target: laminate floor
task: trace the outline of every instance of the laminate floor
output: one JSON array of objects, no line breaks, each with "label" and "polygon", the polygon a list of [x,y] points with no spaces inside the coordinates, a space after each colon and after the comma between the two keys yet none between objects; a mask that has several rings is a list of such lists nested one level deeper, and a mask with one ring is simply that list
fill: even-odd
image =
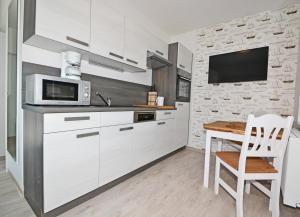
[{"label": "laminate floor", "polygon": [[[189,150],[184,150],[126,181],[79,206],[61,215],[61,217],[154,217],[235,217],[235,202],[228,193],[221,189],[219,195],[215,195],[213,189],[214,167],[212,166],[210,184],[209,190],[202,187],[203,180],[204,154],[202,153]],[[268,210],[268,198],[253,187],[250,195],[245,195],[244,206],[245,217],[268,217],[272,215]],[[300,210],[298,210],[281,205],[281,217],[300,217]],[[222,176],[225,180],[234,186],[235,180],[228,172],[223,169]],[[215,157],[212,157],[212,163],[213,165]]]},{"label": "laminate floor", "polygon": [[[221,187],[219,195],[215,195],[213,189],[214,167],[212,166],[210,184],[209,190],[202,187],[203,179],[203,174],[204,154],[202,153],[189,150],[184,150],[161,162],[94,198],[76,207],[61,215],[61,217],[201,217],[235,217],[235,201]],[[4,173],[0,174],[0,217],[29,217],[34,216],[28,205],[18,191],[14,183],[8,174]],[[271,213],[268,210],[268,198],[252,187],[250,195],[245,195],[244,204],[244,209],[245,217],[271,217]],[[281,217],[300,217],[300,210],[281,205]],[[234,187],[235,179],[227,173],[223,168],[221,176]],[[214,162],[214,157],[212,157],[212,165]]]}]

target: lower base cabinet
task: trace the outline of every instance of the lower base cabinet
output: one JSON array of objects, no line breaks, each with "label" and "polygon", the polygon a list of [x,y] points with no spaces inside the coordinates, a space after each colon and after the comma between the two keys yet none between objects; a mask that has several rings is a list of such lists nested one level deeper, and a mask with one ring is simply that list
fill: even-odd
[{"label": "lower base cabinet", "polygon": [[134,131],[135,129],[132,123],[128,125],[122,125],[103,127],[101,128],[100,145],[100,159],[99,182],[99,187],[110,182],[126,174],[131,171],[132,154],[130,149],[131,143],[134,138]]},{"label": "lower base cabinet", "polygon": [[176,116],[176,121],[175,126],[176,124],[175,134],[174,134],[176,138],[175,141],[176,148],[180,148],[188,144],[189,126],[189,119],[190,107],[190,103],[184,102],[176,102],[176,109],[177,107]]},{"label": "lower base cabinet", "polygon": [[100,163],[99,182],[99,186],[106,184],[124,175],[149,163],[175,150],[176,150],[174,134],[175,132],[175,119],[167,119],[167,120],[144,122],[127,125],[121,125],[105,127],[101,127],[100,146]]},{"label": "lower base cabinet", "polygon": [[99,150],[100,128],[96,128],[94,129],[90,129],[44,134],[44,141],[43,154],[44,158],[43,162],[44,166],[44,211],[45,213],[52,210],[85,194],[97,188],[98,186],[99,160]]},{"label": "lower base cabinet", "polygon": [[156,122],[156,127],[155,138],[156,142],[154,146],[155,148],[155,159],[159,158],[175,150],[175,140],[174,136],[175,130],[175,120],[173,119],[167,119],[163,120],[160,120]]}]

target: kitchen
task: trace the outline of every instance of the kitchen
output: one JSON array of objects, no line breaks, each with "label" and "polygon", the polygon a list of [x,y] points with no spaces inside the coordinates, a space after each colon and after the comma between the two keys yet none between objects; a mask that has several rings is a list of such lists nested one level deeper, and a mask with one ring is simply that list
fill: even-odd
[{"label": "kitchen", "polygon": [[[37,215],[51,216],[65,211],[76,204],[81,196],[94,195],[96,191],[110,187],[161,160],[184,147],[188,143],[189,109],[192,62],[192,52],[179,43],[168,44],[153,35],[149,34],[139,26],[123,15],[97,1],[92,1],[93,7],[82,1],[77,6],[86,17],[86,20],[81,16],[76,29],[67,29],[62,27],[68,26],[72,27],[71,23],[60,23],[62,29],[58,30],[58,23],[45,18],[52,15],[51,6],[55,12],[58,6],[52,2],[26,1],[24,7],[24,44],[54,51],[61,54],[62,62],[61,69],[23,62],[24,106],[24,184],[24,196]],[[81,59],[87,59],[89,66],[102,67],[120,72],[143,73],[152,69],[152,86],[128,82],[81,73]],[[63,14],[56,13],[57,20],[67,20],[61,16],[73,15],[71,10],[68,14],[64,8]],[[91,37],[87,35],[87,29],[91,15]],[[60,159],[64,159],[64,166],[59,169]],[[89,7],[93,8],[89,16]],[[54,30],[59,32],[53,36]],[[75,16],[72,22],[79,18]],[[70,172],[76,167],[76,171]]]},{"label": "kitchen", "polygon": [[[167,162],[178,166],[169,171],[181,171],[187,178],[197,174],[197,178],[189,180],[209,197],[208,182],[210,147],[208,148],[209,129],[205,129],[205,124],[220,120],[247,121],[247,114],[257,114],[260,108],[266,113],[276,113],[284,117],[294,115],[298,111],[295,87],[287,86],[293,83],[297,68],[293,62],[298,56],[293,43],[284,44],[290,53],[285,52],[286,58],[291,67],[286,66],[284,72],[292,74],[283,87],[272,83],[277,89],[272,92],[272,103],[265,105],[256,98],[267,98],[260,91],[274,79],[273,71],[279,74],[277,67],[268,66],[268,61],[273,64],[273,44],[266,44],[268,40],[261,32],[263,28],[251,27],[252,17],[248,23],[244,20],[233,21],[240,28],[247,26],[252,32],[232,32],[239,37],[246,37],[246,42],[227,37],[233,24],[220,24],[209,29],[199,30],[194,26],[171,37],[162,26],[157,26],[157,20],[167,16],[161,14],[154,18],[147,14],[146,3],[142,6],[135,2],[83,0],[68,1],[27,0],[23,1],[11,0],[17,2],[17,30],[8,32],[16,35],[7,39],[16,39],[16,79],[14,84],[19,92],[16,97],[16,129],[12,140],[16,147],[8,151],[6,158],[6,167],[23,194],[26,201],[36,216],[56,216],[70,213],[80,207],[131,181],[156,168],[161,168]],[[263,71],[259,78],[255,77],[223,81],[218,76],[206,78],[214,72],[211,70],[212,58],[221,54],[229,56],[232,51],[237,53],[246,48],[252,55],[256,48],[263,59],[259,64],[264,64]],[[275,10],[269,14],[286,14],[279,22],[286,24],[293,30],[297,28],[298,6],[283,8],[275,5],[264,8]],[[269,17],[264,14],[254,15],[255,22],[269,22]],[[299,213],[297,209],[282,208],[284,213]],[[212,149],[219,151],[220,141],[212,143]],[[288,94],[286,104],[279,99],[284,93]],[[177,184],[183,183],[182,176],[178,175]],[[269,28],[277,34],[278,29],[273,30],[273,20]],[[255,14],[263,11],[257,7]],[[268,70],[268,80],[263,74]],[[202,189],[202,180],[204,176],[204,189]],[[294,200],[283,204],[294,204]],[[182,159],[182,165],[175,161]],[[200,163],[201,169],[195,170]],[[141,11],[135,9],[138,4]],[[296,41],[299,35],[293,35]],[[224,145],[229,142],[224,138]],[[268,210],[263,207],[261,212]],[[180,8],[181,2],[175,8]],[[157,215],[164,216],[165,212]],[[185,27],[189,24],[180,24]],[[170,176],[175,180],[174,174]],[[216,214],[221,212],[217,209]]]}]

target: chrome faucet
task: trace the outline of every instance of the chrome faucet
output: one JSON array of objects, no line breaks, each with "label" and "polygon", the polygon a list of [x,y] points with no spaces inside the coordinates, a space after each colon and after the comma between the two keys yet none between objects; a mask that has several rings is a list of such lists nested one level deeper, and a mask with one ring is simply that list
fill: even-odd
[{"label": "chrome faucet", "polygon": [[107,97],[106,101],[103,96],[98,92],[95,93],[95,94],[100,97],[103,102],[109,107],[111,106],[112,101],[110,97]]}]

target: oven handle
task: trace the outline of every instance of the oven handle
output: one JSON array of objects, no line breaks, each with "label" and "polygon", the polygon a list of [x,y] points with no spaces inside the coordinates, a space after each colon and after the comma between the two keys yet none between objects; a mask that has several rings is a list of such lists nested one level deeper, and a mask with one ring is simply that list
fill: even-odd
[{"label": "oven handle", "polygon": [[180,75],[178,75],[178,78],[185,80],[190,82],[192,80],[190,79],[189,79]]}]

